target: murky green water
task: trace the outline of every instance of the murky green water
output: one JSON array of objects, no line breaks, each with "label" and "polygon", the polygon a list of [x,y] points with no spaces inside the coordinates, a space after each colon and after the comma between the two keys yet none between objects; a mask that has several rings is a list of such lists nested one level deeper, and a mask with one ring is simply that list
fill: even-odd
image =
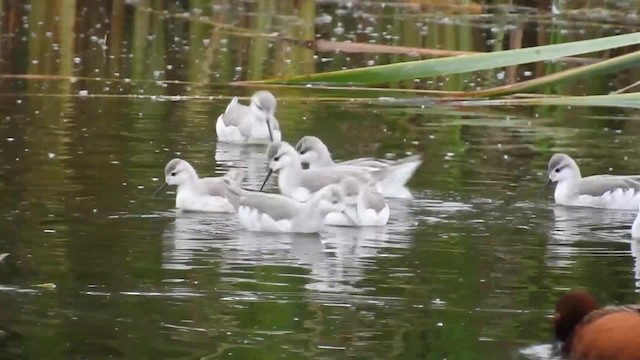
[{"label": "murky green water", "polygon": [[[76,30],[50,29],[68,13],[51,22],[50,9],[4,3],[1,73],[63,75],[63,79],[0,79],[0,251],[12,254],[0,265],[0,358],[76,358],[339,359],[470,359],[545,358],[550,350],[552,308],[556,298],[568,288],[587,287],[603,302],[635,302],[640,288],[640,251],[627,232],[636,213],[554,207],[550,191],[540,195],[550,154],[561,151],[575,155],[584,173],[640,173],[637,110],[551,107],[489,108],[393,105],[389,102],[350,100],[364,95],[350,91],[318,92],[307,89],[272,89],[280,100],[277,113],[286,140],[293,142],[310,133],[323,138],[337,158],[423,153],[425,161],[410,183],[416,199],[392,202],[389,226],[378,229],[328,229],[318,236],[254,234],[243,230],[231,214],[176,213],[171,194],[152,199],[166,161],[177,156],[192,162],[201,176],[221,174],[233,166],[248,169],[247,187],[258,187],[266,172],[264,148],[216,144],[214,123],[232,95],[250,96],[254,89],[193,82],[206,79],[217,82],[304,71],[306,65],[322,70],[397,60],[385,56],[333,54],[328,61],[322,53],[309,61],[287,61],[286,49],[211,30],[211,26],[155,17],[126,5],[124,19],[115,17],[116,6],[105,0],[87,8],[78,3]],[[411,45],[408,31],[393,34],[401,45],[484,51],[491,50],[486,39],[473,35],[479,29],[512,23],[512,15],[481,20],[468,14],[451,14],[447,22],[409,7],[382,7],[374,1],[356,9],[327,3],[311,15],[322,35],[366,40],[366,21],[384,28],[393,23],[400,29],[418,17],[428,30]],[[201,2],[215,5],[214,18],[250,28],[278,29],[298,18],[279,14],[274,24],[261,24],[257,7],[266,2],[242,3],[247,14],[223,1]],[[543,23],[526,36],[573,33],[567,40],[600,36],[616,27],[587,24],[574,33],[571,23],[556,22],[551,28]],[[458,76],[415,85],[455,89],[495,83],[497,78],[483,74]],[[561,89],[580,93],[612,88],[635,73],[628,71],[615,78],[597,79]],[[117,54],[115,44],[99,42],[114,24],[126,24]],[[536,70],[535,66],[510,69],[513,76]],[[347,32],[330,34],[342,22]],[[254,60],[261,50],[268,62]],[[64,9],[68,1],[51,2]],[[213,42],[227,45],[210,50]]]}]

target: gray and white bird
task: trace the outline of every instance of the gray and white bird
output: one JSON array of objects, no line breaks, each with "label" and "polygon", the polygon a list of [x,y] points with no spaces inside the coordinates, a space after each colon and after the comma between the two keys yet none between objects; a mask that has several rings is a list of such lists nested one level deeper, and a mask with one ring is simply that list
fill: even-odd
[{"label": "gray and white bird", "polygon": [[552,156],[548,164],[548,184],[557,183],[554,193],[554,199],[557,204],[572,206],[577,206],[629,210],[638,210],[640,203],[640,175],[594,175],[583,178],[576,162],[569,155],[558,153]]},{"label": "gray and white bird", "polygon": [[344,198],[345,208],[342,212],[332,212],[328,214],[325,220],[325,224],[337,226],[352,226],[356,227],[367,226],[383,226],[387,224],[389,217],[389,207],[385,200],[384,196],[372,186],[360,183],[355,179],[351,177],[345,177],[340,183],[342,193]]},{"label": "gray and white bird", "polygon": [[318,232],[323,228],[327,214],[331,212],[342,212],[344,208],[344,199],[339,185],[335,184],[329,185],[312,194],[304,203],[280,194],[270,194],[242,189],[230,179],[225,179],[232,193],[232,201],[235,205],[238,218],[241,224],[250,231],[265,232],[310,233]]},{"label": "gray and white bird", "polygon": [[269,165],[269,170],[260,190],[262,190],[273,172],[278,172],[278,186],[281,193],[298,201],[303,202],[308,201],[314,194],[330,184],[339,184],[341,180],[347,177],[352,177],[357,181],[364,184],[370,184],[375,186],[377,182],[375,175],[381,175],[377,173],[372,173],[366,169],[354,167],[332,167],[328,169],[303,169],[299,155],[289,143],[285,142],[270,144],[267,150],[267,158]]},{"label": "gray and white bird", "polygon": [[237,183],[242,182],[243,174],[239,169],[233,169],[229,171],[222,177],[210,177],[200,178],[194,168],[186,161],[178,158],[174,158],[167,163],[164,170],[165,178],[165,183],[154,193],[154,197],[168,185],[172,185],[177,186],[175,205],[177,209],[192,211],[215,212],[235,212],[235,207],[230,201],[229,185],[225,180]]},{"label": "gray and white bird", "polygon": [[383,195],[388,198],[412,198],[411,192],[406,188],[406,184],[413,175],[422,162],[421,155],[413,155],[397,160],[380,159],[371,157],[359,158],[335,163],[326,145],[318,138],[314,136],[304,136],[296,145],[296,151],[300,154],[303,164],[307,164],[310,169],[314,169],[334,167],[355,167],[367,170],[371,172],[381,170],[385,170],[385,176],[379,179]]},{"label": "gray and white bird", "polygon": [[224,113],[219,116],[216,122],[216,133],[219,141],[223,142],[241,144],[267,144],[281,141],[281,133],[278,121],[275,117],[277,102],[276,98],[269,91],[261,90],[252,95],[249,107],[239,103],[237,97],[234,97],[228,105]]}]

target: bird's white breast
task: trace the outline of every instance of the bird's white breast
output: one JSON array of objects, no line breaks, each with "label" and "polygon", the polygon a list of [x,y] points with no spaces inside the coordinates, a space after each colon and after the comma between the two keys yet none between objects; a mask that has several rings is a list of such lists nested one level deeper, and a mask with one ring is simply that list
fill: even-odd
[{"label": "bird's white breast", "polygon": [[234,208],[227,199],[223,197],[198,194],[193,192],[189,189],[178,189],[176,197],[176,208],[189,211],[218,212],[234,212]]},{"label": "bird's white breast", "polygon": [[238,209],[238,218],[242,225],[251,231],[276,232],[292,232],[292,221],[289,219],[275,220],[270,216],[257,210],[257,209],[246,206],[240,206]]},{"label": "bird's white breast", "polygon": [[569,181],[563,181],[558,183],[554,195],[555,202],[562,205],[589,207],[626,210],[637,210],[640,205],[640,192],[630,188],[626,189],[619,188],[612,191],[608,191],[599,196],[585,195],[579,195],[576,190],[577,183]]},{"label": "bird's white breast", "polygon": [[378,212],[371,208],[365,209],[359,209],[359,215],[362,226],[383,226],[387,224],[389,217],[389,208],[387,204],[383,209]]}]

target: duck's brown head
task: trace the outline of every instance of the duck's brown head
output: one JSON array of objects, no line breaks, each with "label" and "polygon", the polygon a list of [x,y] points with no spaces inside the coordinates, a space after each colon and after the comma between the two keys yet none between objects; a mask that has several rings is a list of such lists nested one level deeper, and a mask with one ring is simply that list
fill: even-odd
[{"label": "duck's brown head", "polygon": [[573,290],[564,295],[557,303],[554,320],[555,322],[555,335],[556,339],[561,341],[566,342],[569,338],[578,324],[590,313],[598,308],[596,301],[589,293],[581,290]]}]

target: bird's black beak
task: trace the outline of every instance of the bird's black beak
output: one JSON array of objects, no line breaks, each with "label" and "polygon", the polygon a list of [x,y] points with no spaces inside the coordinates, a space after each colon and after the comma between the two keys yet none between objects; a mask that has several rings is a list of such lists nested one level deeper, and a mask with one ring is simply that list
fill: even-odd
[{"label": "bird's black beak", "polygon": [[155,197],[168,185],[165,181],[154,193],[152,196],[153,197]]},{"label": "bird's black beak", "polygon": [[259,191],[262,192],[264,187],[267,182],[273,171],[270,167],[269,169],[266,176],[264,182],[263,180],[262,186],[261,186]]},{"label": "bird's black beak", "polygon": [[353,225],[358,225],[358,221],[357,223],[350,215],[350,214],[347,213],[346,209],[342,211],[342,212],[348,220],[352,222]]},{"label": "bird's black beak", "polygon": [[538,197],[541,197],[545,191],[546,190],[553,184],[553,181],[550,179],[548,179],[544,187],[541,189],[540,190],[538,194]]},{"label": "bird's black beak", "polygon": [[273,135],[273,131],[271,126],[270,115],[267,115],[266,122],[268,129],[270,140],[273,144],[274,140]]}]

